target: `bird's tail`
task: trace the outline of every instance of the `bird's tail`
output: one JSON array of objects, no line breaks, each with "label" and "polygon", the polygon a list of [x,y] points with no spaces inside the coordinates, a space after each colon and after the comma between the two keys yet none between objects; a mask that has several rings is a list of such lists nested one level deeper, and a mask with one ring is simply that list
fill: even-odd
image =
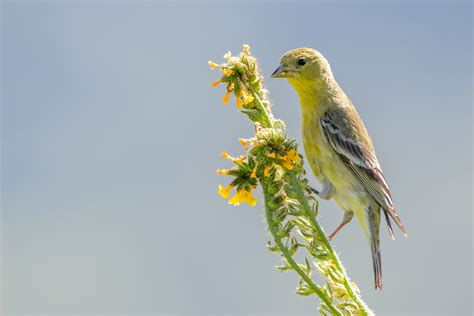
[{"label": "bird's tail", "polygon": [[379,238],[375,238],[370,241],[371,243],[371,250],[373,263],[374,277],[375,285],[375,289],[379,289],[382,290],[383,283],[382,276],[382,265],[381,258],[380,245]]},{"label": "bird's tail", "polygon": [[382,278],[382,267],[380,245],[379,231],[380,225],[380,207],[375,207],[373,206],[369,208],[368,216],[369,226],[369,242],[371,247],[371,251],[373,264],[374,277],[375,285],[375,289],[379,289],[382,290],[383,283]]}]

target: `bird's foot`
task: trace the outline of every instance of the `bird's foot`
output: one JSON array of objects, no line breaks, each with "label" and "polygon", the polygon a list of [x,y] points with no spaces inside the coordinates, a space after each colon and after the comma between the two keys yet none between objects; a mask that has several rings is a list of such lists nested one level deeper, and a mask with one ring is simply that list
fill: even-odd
[{"label": "bird's foot", "polygon": [[313,193],[319,196],[320,192],[314,188],[308,185],[307,187],[311,194],[312,193]]}]

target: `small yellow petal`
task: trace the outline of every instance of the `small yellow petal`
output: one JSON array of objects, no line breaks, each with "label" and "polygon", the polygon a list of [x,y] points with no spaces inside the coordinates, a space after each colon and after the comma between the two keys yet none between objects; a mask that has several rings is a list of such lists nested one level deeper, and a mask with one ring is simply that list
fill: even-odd
[{"label": "small yellow petal", "polygon": [[221,197],[226,198],[227,198],[230,196],[230,192],[234,186],[230,185],[226,187],[221,186],[223,185],[218,185],[218,193]]},{"label": "small yellow petal", "polygon": [[245,202],[252,206],[256,205],[257,200],[253,196],[250,191],[244,190],[240,190],[227,202],[230,204],[236,205],[240,205],[241,203]]},{"label": "small yellow petal", "polygon": [[286,160],[294,162],[298,165],[300,165],[301,164],[300,157],[295,149],[292,149],[287,153],[286,158],[287,158]]},{"label": "small yellow petal", "polygon": [[219,66],[219,65],[210,60],[209,59],[208,63],[210,67],[212,70]]},{"label": "small yellow petal", "polygon": [[246,156],[240,155],[238,158],[234,159],[234,162],[242,163],[244,160],[245,162]]},{"label": "small yellow petal", "polygon": [[270,166],[266,166],[264,170],[264,176],[267,177],[270,173],[270,172],[273,167],[272,165],[268,165]]},{"label": "small yellow petal", "polygon": [[289,170],[293,170],[293,165],[291,161],[284,161],[282,164],[285,168]]},{"label": "small yellow petal", "polygon": [[255,206],[257,201],[250,191],[244,191],[245,193],[244,198],[244,202],[246,202],[251,206]]},{"label": "small yellow petal", "polygon": [[229,76],[233,74],[233,73],[232,69],[227,68],[223,68],[223,70],[222,70],[224,75],[227,76]]},{"label": "small yellow petal", "polygon": [[221,153],[221,157],[222,156],[227,159],[231,161],[235,160],[225,151],[222,151]]},{"label": "small yellow petal", "polygon": [[240,138],[239,139],[239,143],[243,146],[245,150],[248,150],[248,144],[246,139]]},{"label": "small yellow petal", "polygon": [[236,94],[236,107],[240,109],[241,108],[243,107],[243,103],[240,97],[241,96],[237,96]]},{"label": "small yellow petal", "polygon": [[294,149],[292,149],[289,151],[288,152],[286,156],[291,160],[295,160],[294,159],[296,155],[296,150]]},{"label": "small yellow petal", "polygon": [[244,90],[241,90],[241,94],[243,102],[245,105],[250,104],[252,101],[253,103],[254,98],[253,96]]},{"label": "small yellow petal", "polygon": [[227,175],[229,172],[229,170],[227,169],[217,169],[216,172],[216,174]]},{"label": "small yellow petal", "polygon": [[288,155],[287,154],[283,156],[277,155],[277,159],[284,160],[282,161],[287,161],[288,159]]},{"label": "small yellow petal", "polygon": [[233,162],[242,163],[248,157],[241,155],[237,158],[235,158],[229,155],[227,152],[223,151],[222,153],[221,151],[221,156]]},{"label": "small yellow petal", "polygon": [[229,204],[233,204],[235,206],[239,205],[243,202],[242,195],[242,190],[238,191],[237,192],[228,202]]},{"label": "small yellow petal", "polygon": [[229,102],[230,92],[228,91],[221,100],[224,104],[228,104]]},{"label": "small yellow petal", "polygon": [[251,174],[251,178],[256,178],[257,176],[257,167],[255,167],[252,172]]},{"label": "small yellow petal", "polygon": [[272,158],[276,158],[276,154],[272,152],[272,153],[267,154],[267,157]]},{"label": "small yellow petal", "polygon": [[251,140],[251,144],[253,148],[254,146],[254,148],[259,146],[258,140],[254,138],[252,139]]},{"label": "small yellow petal", "polygon": [[297,154],[293,160],[297,165],[301,165],[301,160],[299,155]]},{"label": "small yellow petal", "polygon": [[256,200],[251,194],[249,198],[247,201],[247,203],[251,206],[255,206],[257,202],[257,198]]},{"label": "small yellow petal", "polygon": [[219,81],[212,82],[211,85],[214,87],[220,84],[221,82],[221,80],[217,80]]}]

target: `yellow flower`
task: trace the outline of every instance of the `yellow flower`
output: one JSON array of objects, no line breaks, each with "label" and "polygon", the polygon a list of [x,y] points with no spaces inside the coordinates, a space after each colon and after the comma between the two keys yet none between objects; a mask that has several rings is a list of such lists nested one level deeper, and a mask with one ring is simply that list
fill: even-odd
[{"label": "yellow flower", "polygon": [[258,140],[255,138],[253,138],[249,141],[251,141],[251,144],[253,148],[258,147],[259,145]]},{"label": "yellow flower", "polygon": [[246,105],[252,102],[253,102],[254,98],[253,96],[244,90],[241,90],[241,94],[242,98],[244,104]]},{"label": "yellow flower", "polygon": [[222,70],[224,75],[227,76],[229,76],[233,74],[233,73],[232,69],[227,68],[223,68]]},{"label": "yellow flower", "polygon": [[230,93],[228,90],[227,92],[221,100],[224,104],[228,104],[229,102]]},{"label": "yellow flower", "polygon": [[244,190],[238,190],[236,194],[228,201],[229,204],[238,205],[245,202],[252,206],[256,205],[257,200],[255,198],[250,191]]},{"label": "yellow flower", "polygon": [[283,160],[282,165],[284,167],[289,170],[293,170],[293,166],[292,162],[287,160]]},{"label": "yellow flower", "polygon": [[246,156],[240,155],[238,158],[234,159],[234,162],[242,163],[244,160],[245,162]]},{"label": "yellow flower", "polygon": [[300,157],[295,149],[291,149],[287,154],[287,159],[294,162],[298,165],[300,165],[301,164]]},{"label": "yellow flower", "polygon": [[210,67],[212,70],[219,66],[219,65],[210,60],[209,59],[208,63]]},{"label": "yellow flower", "polygon": [[295,149],[291,149],[291,150],[287,152],[284,156],[278,156],[278,160],[279,159],[283,160],[282,164],[285,168],[289,170],[293,170],[293,162],[298,165],[300,165],[301,164],[299,155],[298,154]]},{"label": "yellow flower", "polygon": [[226,169],[217,169],[216,171],[216,175],[217,174],[227,175],[228,174],[230,170]]},{"label": "yellow flower", "polygon": [[240,96],[236,95],[235,98],[236,96],[236,107],[240,109],[241,108],[243,107],[243,104],[241,99]]},{"label": "yellow flower", "polygon": [[218,185],[218,193],[221,197],[225,198],[229,198],[230,194],[231,189],[232,191],[233,186],[231,185],[230,185],[226,187],[221,186],[223,185]]},{"label": "yellow flower", "polygon": [[270,172],[273,167],[272,165],[268,165],[270,166],[266,166],[264,170],[264,176],[267,177],[270,173]]},{"label": "yellow flower", "polygon": [[251,174],[251,178],[256,178],[257,177],[256,173],[257,175],[257,165],[253,170]]},{"label": "yellow flower", "polygon": [[222,156],[227,159],[231,161],[232,161],[235,159],[229,155],[226,151],[222,151],[221,153],[221,157]]},{"label": "yellow flower", "polygon": [[276,158],[276,154],[272,152],[272,153],[267,154],[267,157],[272,158]]},{"label": "yellow flower", "polygon": [[249,49],[250,51],[250,46],[248,44],[244,44],[243,47],[243,51],[245,54],[249,54],[250,53]]},{"label": "yellow flower", "polygon": [[242,163],[246,158],[247,157],[242,155],[237,158],[235,158],[231,156],[225,151],[223,151],[222,153],[221,151],[221,156],[222,156],[227,159],[233,162]]},{"label": "yellow flower", "polygon": [[243,146],[245,150],[248,150],[248,144],[246,139],[240,138],[239,137],[239,141],[242,146]]}]

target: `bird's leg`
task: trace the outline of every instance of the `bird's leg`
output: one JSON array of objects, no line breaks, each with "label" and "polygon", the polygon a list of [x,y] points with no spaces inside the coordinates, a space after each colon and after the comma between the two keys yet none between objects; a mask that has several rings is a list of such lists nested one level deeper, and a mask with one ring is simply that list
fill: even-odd
[{"label": "bird's leg", "polygon": [[348,223],[352,220],[353,216],[354,213],[351,211],[345,211],[344,214],[342,222],[339,225],[329,236],[328,239],[331,241],[340,230]]}]

